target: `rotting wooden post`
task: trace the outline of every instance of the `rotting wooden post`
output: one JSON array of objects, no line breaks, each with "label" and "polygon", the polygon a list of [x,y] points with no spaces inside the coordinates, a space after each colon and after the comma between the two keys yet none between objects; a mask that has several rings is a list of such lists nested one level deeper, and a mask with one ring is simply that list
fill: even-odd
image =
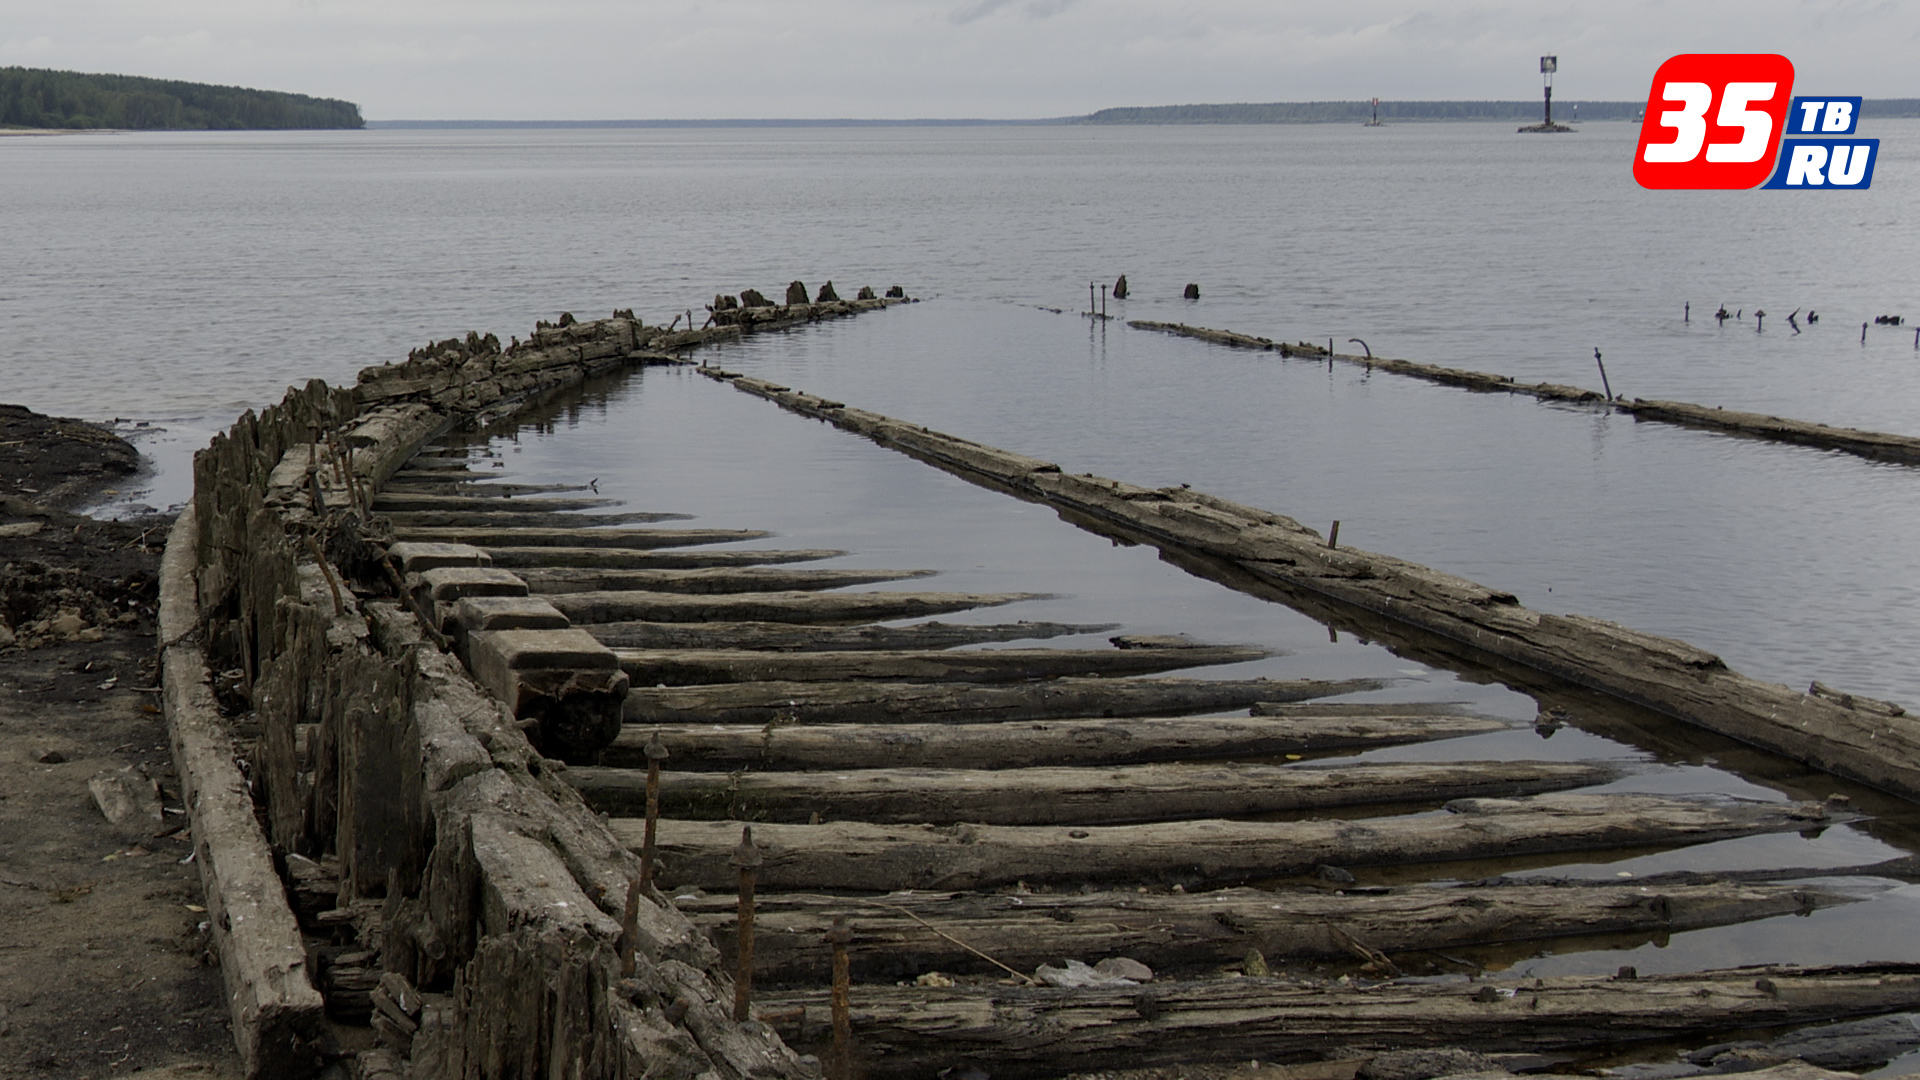
[{"label": "rotting wooden post", "polygon": [[738,1023],[750,1019],[751,990],[753,957],[754,899],[756,872],[763,860],[752,838],[751,826],[743,826],[741,842],[729,863],[738,870],[738,911],[736,935],[738,950],[734,995],[733,1019]]},{"label": "rotting wooden post", "polygon": [[1336,519],[1332,523],[1329,533],[1327,544],[1329,549],[1337,549],[1338,538],[1340,526],[1340,521]]},{"label": "rotting wooden post", "polygon": [[645,866],[642,877],[630,882],[623,911],[622,930],[618,951],[622,978],[632,978],[636,971],[635,953],[638,935],[638,908],[642,891],[646,887]]},{"label": "rotting wooden post", "polygon": [[660,762],[669,757],[669,752],[656,729],[644,748],[648,764],[644,837],[641,855],[641,874],[638,888],[651,888],[655,860],[657,825],[659,816]]},{"label": "rotting wooden post", "polygon": [[1107,306],[1108,286],[1104,284],[1101,285],[1100,316],[1103,320],[1107,318]]},{"label": "rotting wooden post", "polygon": [[1089,282],[1089,315],[1093,315],[1096,309],[1094,295],[1095,283]]},{"label": "rotting wooden post", "polygon": [[848,947],[853,935],[844,915],[835,916],[831,927],[823,939],[832,947],[832,987],[830,1003],[833,1045],[828,1071],[828,1080],[851,1080],[850,960]]}]

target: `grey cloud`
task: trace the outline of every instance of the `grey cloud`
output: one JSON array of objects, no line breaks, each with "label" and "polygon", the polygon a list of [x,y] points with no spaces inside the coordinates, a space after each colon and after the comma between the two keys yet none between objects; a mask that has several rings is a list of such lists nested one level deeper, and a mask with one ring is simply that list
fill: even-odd
[{"label": "grey cloud", "polygon": [[[976,0],[976,2],[956,10],[949,15],[948,20],[953,25],[966,25],[983,19],[997,11],[1015,5],[1019,0]],[[1079,0],[1030,0],[1019,7],[1031,19],[1044,19],[1061,13],[1072,7]]]}]

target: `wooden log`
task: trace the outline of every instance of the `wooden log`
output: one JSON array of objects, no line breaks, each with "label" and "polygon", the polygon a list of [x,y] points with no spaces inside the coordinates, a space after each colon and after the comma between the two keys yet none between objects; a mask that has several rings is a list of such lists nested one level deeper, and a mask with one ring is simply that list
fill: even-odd
[{"label": "wooden log", "polygon": [[695,623],[625,622],[590,624],[584,628],[610,647],[653,649],[735,648],[794,651],[905,649],[943,649],[961,645],[1100,633],[1118,628],[1116,624],[1069,624],[1024,621],[1010,624],[952,624],[935,621],[902,626],[873,624],[839,627],[829,627],[753,621]]},{"label": "wooden log", "polygon": [[822,560],[847,555],[845,551],[827,549],[698,551],[655,550],[554,546],[506,546],[482,545],[497,566],[514,569],[564,566],[649,569],[693,569],[709,567],[736,567],[766,564]]},{"label": "wooden log", "polygon": [[[1245,888],[1191,894],[1114,892],[1083,894],[896,893],[874,899],[771,892],[758,897],[755,972],[771,982],[819,983],[829,971],[830,949],[821,939],[838,916],[855,930],[850,948],[858,977],[890,981],[924,971],[992,971],[956,940],[1025,972],[1042,963],[1125,955],[1157,969],[1192,968],[1240,960],[1251,947],[1272,961],[1351,956],[1344,937],[1388,954],[1600,934],[1665,934],[1811,911],[1864,898],[1837,890],[1796,885],[1641,887],[1634,884],[1567,886],[1517,884],[1497,887],[1414,887],[1356,897],[1304,890],[1279,893]],[[676,896],[673,903],[730,956],[734,900],[730,895]]]},{"label": "wooden log", "polygon": [[677,529],[606,529],[496,528],[466,527],[454,528],[411,527],[395,530],[400,539],[471,544],[485,548],[500,546],[558,546],[649,549],[724,543],[765,538],[772,534],[757,530]]},{"label": "wooden log", "polygon": [[509,499],[523,496],[573,492],[590,490],[589,485],[495,483],[487,476],[475,473],[468,477],[436,471],[408,478],[397,472],[394,479],[381,489],[381,496],[455,495],[492,500]]},{"label": "wooden log", "polygon": [[[435,493],[417,494],[389,489],[383,490],[374,497],[372,509],[377,512],[473,511],[506,514],[533,513],[552,513],[588,510],[623,505],[623,500],[597,497],[554,498],[550,497],[515,497],[509,498]],[[690,515],[661,515],[684,519]]]},{"label": "wooden log", "polygon": [[[1721,971],[1639,977],[1569,976],[1474,985],[1403,982],[1351,986],[1270,978],[1227,978],[1104,989],[858,986],[852,995],[854,1039],[870,1076],[923,1076],[977,1062],[992,1068],[996,1077],[1024,1077],[1202,1061],[1303,1061],[1335,1048],[1377,1049],[1448,1045],[1493,1052],[1545,1052],[1698,1036],[1700,1032],[1778,1026],[1903,1010],[1920,1005],[1920,965],[1884,964],[1852,967],[1748,967]],[[764,996],[759,1005],[765,1015],[804,1013],[782,1033],[802,1045],[822,1039],[828,1020],[826,991]]]},{"label": "wooden log", "polygon": [[248,1080],[317,1074],[329,1041],[322,997],[312,984],[304,942],[255,811],[247,780],[236,765],[232,737],[216,703],[204,657],[192,644],[180,644],[199,622],[194,581],[197,510],[190,501],[174,523],[160,569],[159,637],[162,643],[163,703],[174,762],[188,811],[213,944],[218,954],[233,1037]]},{"label": "wooden log", "polygon": [[[1048,767],[995,770],[964,768],[881,768],[831,772],[663,773],[660,788],[661,812],[680,818],[806,823],[809,819],[896,823],[1024,825],[1118,824],[1223,817],[1394,803],[1438,803],[1460,797],[1524,795],[1608,783],[1622,774],[1615,766],[1588,762],[1470,761],[1291,766],[1234,763],[1136,765],[1098,768]],[[565,776],[597,812],[633,816],[646,813],[646,773],[626,768],[574,767]]]},{"label": "wooden log", "polygon": [[[1819,806],[1646,795],[1570,793],[1511,799],[1460,799],[1446,804],[1447,813],[1364,819],[1269,822],[1208,821],[1102,827],[1053,827],[878,825],[851,822],[757,826],[756,839],[766,846],[759,879],[767,889],[977,889],[1020,882],[1172,881],[1228,883],[1305,873],[1324,863],[1342,867],[1435,862],[1641,846],[1689,844],[1762,833],[1805,829],[1846,819]],[[670,820],[660,822],[661,880],[708,889],[728,888],[733,875],[726,861],[738,839],[738,823]],[[615,818],[612,828],[630,848],[640,844],[640,821]]]},{"label": "wooden log", "polygon": [[535,594],[631,590],[701,594],[718,594],[773,591],[814,591],[932,576],[933,570],[847,569],[807,569],[750,566],[685,569],[633,568],[526,568],[519,573]]},{"label": "wooden log", "polygon": [[956,723],[1098,717],[1174,715],[1246,708],[1256,701],[1318,698],[1380,688],[1375,680],[1241,680],[1147,679],[1066,679],[1021,685],[983,685],[868,682],[848,683],[769,682],[688,687],[635,687],[626,700],[627,723],[793,724],[863,722]]},{"label": "wooden log", "polygon": [[1167,717],[1081,719],[965,724],[838,724],[813,726],[692,724],[661,727],[627,726],[601,757],[602,765],[644,769],[644,745],[656,730],[670,749],[675,770],[778,770],[966,766],[985,770],[1057,765],[1120,765],[1210,758],[1265,757],[1360,749],[1505,731],[1507,723],[1482,717],[1391,715],[1304,717],[1283,720],[1255,717]]},{"label": "wooden log", "polygon": [[1274,654],[1271,650],[1245,646],[1221,646],[1209,648],[1151,649],[1048,649],[1042,648],[929,651],[835,651],[785,652],[727,649],[614,650],[636,685],[674,686],[782,680],[799,681],[890,680],[924,682],[1003,682],[1075,676],[1116,676],[1144,674],[1262,660]]},{"label": "wooden log", "polygon": [[645,512],[622,512],[591,514],[564,512],[550,513],[516,509],[511,511],[493,510],[433,510],[375,511],[387,518],[399,530],[422,528],[514,528],[579,529],[610,525],[624,525],[669,520],[684,519],[689,515]]},{"label": "wooden log", "polygon": [[941,592],[909,592],[815,593],[795,591],[703,595],[632,590],[628,591],[594,591],[551,595],[552,604],[576,624],[636,620],[668,622],[702,622],[747,620],[809,623],[855,623],[926,616],[1047,598],[1045,593],[974,594]]}]

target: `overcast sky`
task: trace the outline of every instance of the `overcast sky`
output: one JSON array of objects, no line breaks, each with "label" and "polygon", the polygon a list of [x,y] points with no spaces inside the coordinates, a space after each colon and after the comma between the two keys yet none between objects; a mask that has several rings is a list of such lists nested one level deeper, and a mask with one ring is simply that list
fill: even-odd
[{"label": "overcast sky", "polygon": [[1644,100],[1656,66],[1681,52],[1780,52],[1796,63],[1798,92],[1920,97],[1920,4],[1895,0],[1590,0],[1578,3],[1418,3],[1360,0],[476,0],[0,0],[0,64],[133,74],[301,92],[357,102],[368,119],[865,118],[1036,118],[1081,114],[1109,106],[1337,99],[1519,99],[1539,95],[1538,56],[1559,55],[1556,99]]}]

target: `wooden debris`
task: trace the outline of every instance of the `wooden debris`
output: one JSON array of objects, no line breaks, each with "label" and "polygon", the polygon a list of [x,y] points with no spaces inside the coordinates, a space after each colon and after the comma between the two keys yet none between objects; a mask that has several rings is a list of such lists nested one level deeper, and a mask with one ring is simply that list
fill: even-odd
[{"label": "wooden debris", "polygon": [[[481,509],[477,510],[439,510],[375,511],[390,520],[397,530],[408,531],[419,528],[520,528],[575,529],[685,519],[687,515],[644,512],[621,512],[589,514],[562,512],[548,513],[517,509],[510,511]],[[490,500],[502,503],[509,500]]]},{"label": "wooden debris", "polygon": [[820,560],[844,556],[847,552],[828,549],[800,550],[737,550],[717,551],[643,550],[612,548],[555,546],[520,546],[489,544],[483,546],[496,566],[510,568],[589,567],[649,569],[693,569],[709,567],[735,567]]},{"label": "wooden debris", "polygon": [[535,594],[630,590],[700,594],[719,594],[782,591],[816,591],[931,576],[932,570],[799,569],[778,567],[720,567],[692,569],[614,568],[546,568],[528,568],[519,572]]},{"label": "wooden debris", "polygon": [[[1279,978],[1214,979],[1111,989],[990,986],[947,988],[857,986],[851,998],[854,1037],[872,1077],[922,1076],[976,1062],[992,1067],[995,1077],[1023,1077],[1212,1060],[1308,1061],[1336,1048],[1374,1049],[1463,1045],[1503,1051],[1544,1051],[1627,1044],[1730,1029],[1769,1027],[1920,1007],[1920,966],[1891,964],[1853,967],[1758,967],[1622,980],[1604,976],[1573,976],[1473,985],[1405,982],[1372,985],[1302,984]],[[827,1037],[828,1003],[825,990],[764,998],[761,1008],[770,1015],[805,1009],[800,1023],[784,1026],[787,1038],[813,1044]]]},{"label": "wooden debris", "polygon": [[1074,650],[1040,648],[950,651],[850,651],[779,652],[717,649],[614,650],[637,685],[682,685],[769,681],[909,680],[919,682],[1001,682],[1072,676],[1124,676],[1255,661],[1274,655],[1271,650],[1245,646],[1223,646],[1211,648]]},{"label": "wooden debris", "polygon": [[[441,511],[472,511],[505,514],[553,513],[570,511],[593,510],[622,505],[623,500],[595,497],[554,498],[550,497],[511,497],[442,493],[413,493],[386,488],[374,497],[372,508],[376,513]],[[661,519],[686,519],[686,514],[661,514],[652,516]]]},{"label": "wooden debris", "polygon": [[[1595,934],[1667,933],[1807,912],[1860,899],[1835,890],[1783,885],[1648,887],[1629,884],[1581,886],[1416,887],[1352,896],[1313,891],[1272,892],[1245,888],[1187,894],[1117,892],[1007,895],[900,892],[872,899],[786,893],[761,896],[756,968],[767,981],[817,985],[828,973],[830,950],[819,938],[842,916],[855,929],[850,946],[857,975],[889,981],[911,971],[975,971],[974,957],[948,939],[956,939],[1023,970],[1067,957],[1129,956],[1158,969],[1231,963],[1255,947],[1270,959],[1327,958],[1346,951],[1334,932],[1388,954]],[[730,951],[731,896],[677,896],[673,902],[724,951]]]},{"label": "wooden debris", "polygon": [[585,627],[608,646],[647,649],[674,649],[731,648],[794,651],[908,649],[944,649],[961,645],[1099,633],[1118,628],[1116,624],[1069,624],[1024,621],[1010,624],[952,624],[934,621],[902,626],[871,624],[839,627],[752,621],[689,623],[627,621],[589,625]]},{"label": "wooden debris", "polygon": [[[974,889],[1028,882],[1157,881],[1232,883],[1304,873],[1320,865],[1346,867],[1505,857],[1646,845],[1679,845],[1836,823],[1847,818],[1813,806],[1647,795],[1550,794],[1517,799],[1469,798],[1447,803],[1447,813],[1350,820],[1271,822],[1208,821],[1103,827],[874,825],[854,822],[763,826],[763,885],[777,889]],[[668,820],[660,823],[661,880],[708,889],[727,888],[733,879],[725,862],[738,832],[730,823]],[[614,819],[613,830],[629,848],[640,844],[639,821]]]},{"label": "wooden debris", "polygon": [[[1258,717],[1159,717],[1078,719],[967,724],[836,724],[815,726],[688,724],[657,729],[671,746],[676,769],[830,769],[945,766],[958,761],[982,770],[1054,765],[1110,765],[1241,757],[1274,757],[1356,749],[1490,733],[1508,729],[1502,721],[1469,716],[1334,716],[1281,719]],[[644,768],[644,744],[654,728],[627,727],[602,756],[602,765]]]},{"label": "wooden debris", "polygon": [[441,542],[467,543],[484,548],[503,546],[557,546],[649,549],[727,543],[765,538],[770,533],[756,530],[679,529],[608,529],[476,527],[445,528],[411,527],[395,530],[400,539]]},{"label": "wooden debris", "polygon": [[593,591],[551,595],[553,604],[577,624],[634,620],[670,622],[701,622],[747,620],[813,623],[851,623],[919,617],[1046,598],[1048,594],[1029,593],[985,594],[925,592],[816,593],[795,591],[706,595],[647,591]]},{"label": "wooden debris", "polygon": [[[1117,824],[1246,815],[1371,804],[1432,803],[1468,796],[1514,796],[1607,783],[1620,777],[1617,767],[1593,763],[1499,761],[1288,766],[1231,763],[1135,765],[1103,768],[941,769],[901,767],[830,772],[667,773],[659,793],[664,814],[678,817],[766,821],[852,820],[886,823],[976,823],[1000,825]],[[596,811],[629,816],[645,813],[645,773],[624,768],[574,767],[565,776]]]},{"label": "wooden debris", "polygon": [[625,717],[632,724],[750,724],[979,722],[1070,718],[1172,715],[1246,708],[1256,701],[1310,699],[1378,689],[1381,684],[1374,681],[1149,679],[1062,679],[1030,684],[994,685],[869,682],[764,682],[688,687],[635,687],[626,698]]}]

